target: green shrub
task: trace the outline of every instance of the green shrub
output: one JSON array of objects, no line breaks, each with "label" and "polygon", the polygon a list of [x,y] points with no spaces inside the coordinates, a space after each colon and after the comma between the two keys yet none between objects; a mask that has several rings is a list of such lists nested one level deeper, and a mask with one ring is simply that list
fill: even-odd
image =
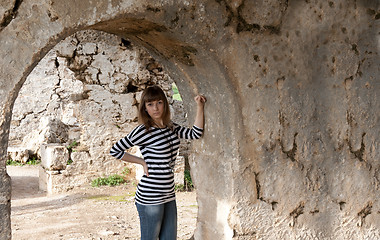
[{"label": "green shrub", "polygon": [[185,188],[183,184],[176,184],[175,187],[175,191],[178,192],[182,192],[186,189]]},{"label": "green shrub", "polygon": [[97,187],[105,185],[111,186],[115,186],[126,183],[126,182],[123,177],[117,174],[115,174],[108,177],[102,178],[101,177],[99,178],[94,179],[91,184],[93,187]]},{"label": "green shrub", "polygon": [[192,191],[194,188],[191,177],[190,172],[189,170],[185,170],[184,175],[184,183],[186,184],[176,184],[175,187],[175,191],[177,192],[188,191]]},{"label": "green shrub", "polygon": [[41,163],[41,160],[34,157],[33,158],[28,160],[26,163],[26,164],[31,165],[37,165]]},{"label": "green shrub", "polygon": [[6,165],[15,166],[33,165],[37,165],[41,163],[41,160],[34,157],[29,159],[28,160],[26,163],[22,163],[17,161],[15,161],[12,159],[8,159],[6,163]]},{"label": "green shrub", "polygon": [[74,148],[78,146],[79,144],[79,142],[77,142],[74,140],[73,142],[66,147],[70,152],[72,152]]},{"label": "green shrub", "polygon": [[72,143],[71,143],[66,147],[69,152],[69,155],[70,157],[67,162],[67,165],[71,165],[73,162],[73,160],[71,158],[71,154],[72,152],[76,152],[75,147],[78,147],[79,144],[80,143],[74,140]]},{"label": "green shrub", "polygon": [[22,166],[23,164],[21,162],[15,161],[12,159],[8,159],[6,163],[6,165],[11,166]]},{"label": "green shrub", "polygon": [[190,170],[185,170],[184,174],[185,180],[185,187],[186,191],[192,191],[194,189],[194,185],[193,185],[191,177]]}]

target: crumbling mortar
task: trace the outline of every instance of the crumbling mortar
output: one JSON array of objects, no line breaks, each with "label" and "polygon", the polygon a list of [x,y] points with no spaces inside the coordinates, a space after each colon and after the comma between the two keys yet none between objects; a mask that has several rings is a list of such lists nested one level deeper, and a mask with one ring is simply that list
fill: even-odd
[{"label": "crumbling mortar", "polygon": [[224,0],[216,0],[217,4],[218,2],[219,4],[224,3],[226,9],[227,15],[227,20],[224,25],[226,27],[228,27],[231,23],[233,19],[235,14],[234,15],[233,10],[229,4]]},{"label": "crumbling mortar", "polygon": [[283,154],[284,152],[288,158],[293,162],[297,162],[296,158],[294,157],[296,157],[297,149],[296,138],[298,134],[297,131],[294,135],[293,141],[293,145],[292,149],[288,150],[290,151],[286,151],[284,150],[284,146],[281,140],[280,142],[281,146]]},{"label": "crumbling mortar", "polygon": [[147,12],[148,11],[150,11],[155,13],[160,12],[161,12],[161,9],[157,8],[158,7],[153,7],[149,5],[146,7]]},{"label": "crumbling mortar", "polygon": [[18,13],[18,10],[23,1],[24,0],[16,0],[12,9],[5,12],[2,23],[1,21],[0,24],[0,32],[12,22],[12,20],[16,18]]},{"label": "crumbling mortar", "polygon": [[357,225],[358,227],[362,227],[365,223],[365,218],[372,213],[372,210],[373,204],[374,203],[370,202],[358,213],[359,221]]},{"label": "crumbling mortar", "polygon": [[[302,171],[304,168],[303,164],[298,161],[297,162],[296,156],[298,147],[296,142],[296,138],[298,134],[298,132],[295,132],[294,134],[293,141],[293,145],[291,150],[285,151],[285,147],[283,142],[280,137],[278,140],[281,147],[281,151],[293,162],[297,163],[301,169]],[[279,122],[283,129],[284,128],[285,128],[290,125],[289,124],[284,114],[280,111],[278,116],[279,118]],[[281,137],[281,128],[279,134]]]},{"label": "crumbling mortar", "polygon": [[[253,31],[258,30],[262,32],[268,32],[271,34],[275,34],[279,35],[280,33],[281,27],[283,20],[281,19],[279,24],[277,25],[267,25],[261,26],[258,24],[248,24],[244,18],[242,16],[241,12],[244,6],[245,2],[245,0],[243,0],[241,4],[237,9],[238,14],[237,18],[239,21],[237,28],[237,33],[239,33],[243,31]],[[285,3],[285,8],[281,10],[282,11],[282,17],[287,10],[288,6],[288,0],[286,0]]]},{"label": "crumbling mortar", "polygon": [[243,8],[244,8],[245,2],[245,0],[242,1],[242,2],[237,9],[237,18],[238,22],[236,32],[239,33],[244,31],[248,31],[261,30],[261,26],[258,24],[248,24],[244,18],[243,18],[241,13]]},{"label": "crumbling mortar", "polygon": [[360,69],[363,63],[365,62],[366,58],[363,58],[362,60],[358,62],[358,65],[355,75],[360,77],[364,74],[363,73]]},{"label": "crumbling mortar", "polygon": [[90,60],[89,63],[81,65],[82,64],[77,63],[75,59],[75,58],[80,55],[78,54],[76,49],[75,49],[72,57],[63,56],[67,61],[67,66],[72,72],[73,70],[76,79],[82,81],[82,82],[86,82],[85,75],[86,77],[85,70],[87,70],[88,66],[90,66],[93,60],[92,56],[91,58],[91,62]]},{"label": "crumbling mortar", "polygon": [[379,190],[380,188],[380,168],[376,168],[374,171],[374,175],[375,185],[376,190]]},{"label": "crumbling mortar", "polygon": [[304,202],[302,202],[289,214],[292,219],[292,222],[288,225],[291,227],[295,227],[295,226],[297,222],[297,218],[304,213],[304,209],[305,205]]},{"label": "crumbling mortar", "polygon": [[258,178],[259,174],[259,173],[254,172],[255,180],[256,190],[257,198],[258,200],[262,200],[261,193],[261,186]]},{"label": "crumbling mortar", "polygon": [[17,120],[21,123],[24,119],[25,121],[25,118],[29,115],[35,113],[33,111],[31,112],[27,112],[23,114],[21,119]]},{"label": "crumbling mortar", "polygon": [[349,140],[347,140],[348,146],[350,151],[355,157],[356,158],[361,162],[365,162],[364,158],[365,146],[364,141],[364,137],[366,134],[367,133],[363,133],[362,136],[361,145],[360,149],[359,149],[355,151],[354,152],[352,145]]},{"label": "crumbling mortar", "polygon": [[[224,3],[226,9],[227,15],[227,20],[224,25],[226,27],[230,26],[234,19],[235,19],[237,23],[236,26],[236,31],[237,33],[244,32],[259,32],[263,33],[267,32],[270,34],[274,34],[279,35],[280,33],[283,20],[281,18],[280,22],[276,25],[268,25],[260,26],[259,24],[255,23],[249,24],[244,18],[241,13],[244,7],[245,1],[246,0],[243,0],[241,4],[237,7],[237,13],[235,14],[232,8],[226,1],[227,0],[216,0],[216,2],[220,4]],[[282,17],[287,10],[288,6],[289,5],[288,0],[286,0],[284,9],[280,10],[282,11]]]},{"label": "crumbling mortar", "polygon": [[359,55],[359,52],[357,48],[357,44],[352,44],[351,46],[353,51],[354,51],[356,55]]},{"label": "crumbling mortar", "polygon": [[59,87],[61,83],[62,78],[61,77],[59,70],[59,66],[58,57],[56,57],[55,60],[55,67],[57,71],[58,81],[57,85],[56,83],[56,88],[54,88],[54,92],[58,95],[56,92],[56,89],[59,88]]},{"label": "crumbling mortar", "polygon": [[248,236],[250,240],[251,239],[256,238],[257,233],[256,232],[256,231],[247,232],[243,233],[239,232],[235,229],[233,229],[233,239],[237,239],[238,240],[243,239],[247,239]]},{"label": "crumbling mortar", "polygon": [[256,198],[261,201],[265,203],[273,205],[272,206],[272,210],[274,210],[277,205],[278,202],[274,201],[270,201],[266,199],[263,198],[262,193],[262,188],[259,179],[259,173],[255,172],[253,173],[255,177],[256,194]]},{"label": "crumbling mortar", "polygon": [[316,209],[309,212],[311,213],[309,214],[314,215],[320,212],[318,209]]}]

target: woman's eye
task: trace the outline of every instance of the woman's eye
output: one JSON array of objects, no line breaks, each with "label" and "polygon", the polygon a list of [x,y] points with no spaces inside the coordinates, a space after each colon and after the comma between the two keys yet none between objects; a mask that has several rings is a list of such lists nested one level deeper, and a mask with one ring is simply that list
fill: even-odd
[{"label": "woman's eye", "polygon": [[159,101],[158,104],[163,104],[163,101]]},{"label": "woman's eye", "polygon": [[148,103],[145,105],[149,106],[152,106],[152,103]]}]

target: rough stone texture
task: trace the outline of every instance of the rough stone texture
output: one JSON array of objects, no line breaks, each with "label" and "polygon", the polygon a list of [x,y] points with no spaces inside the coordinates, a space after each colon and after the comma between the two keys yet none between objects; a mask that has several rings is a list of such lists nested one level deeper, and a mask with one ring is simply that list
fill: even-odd
[{"label": "rough stone texture", "polygon": [[47,170],[64,170],[66,167],[70,157],[69,151],[68,150],[65,146],[56,144],[42,144],[41,147],[41,166]]},{"label": "rough stone texture", "polygon": [[174,180],[175,184],[180,184],[184,185],[184,181],[185,175],[184,177],[185,165],[185,158],[182,156],[178,156],[176,160],[176,164],[174,168]]},{"label": "rough stone texture", "polygon": [[[210,100],[206,107],[206,126],[204,138],[194,144],[197,153],[191,157],[193,179],[197,188],[199,208],[195,239],[380,239],[379,178],[380,167],[379,80],[379,2],[366,0],[333,1],[307,0],[227,1],[223,0],[175,1],[104,1],[95,3],[90,1],[43,1],[25,0],[16,2],[13,11],[17,12],[11,20],[2,23],[0,57],[0,144],[1,167],[5,168],[5,151],[8,141],[11,111],[18,92],[27,76],[44,55],[63,38],[85,28],[108,32],[143,46],[162,64],[179,86],[183,99],[189,102],[196,93],[204,93]],[[9,207],[0,216],[3,231],[0,239],[9,239]],[[1,198],[9,201],[9,186],[2,189]],[[190,119],[194,116],[193,106],[186,106],[190,111]],[[0,178],[5,180],[6,174],[2,169]]]},{"label": "rough stone texture", "polygon": [[[159,84],[168,94],[174,122],[187,125],[182,103],[171,99],[173,81],[157,62],[143,49],[134,46],[128,41],[116,36],[102,32],[88,30],[75,33],[62,41],[49,52],[34,69],[28,77],[20,91],[13,110],[8,149],[13,150],[15,145],[34,156],[41,156],[42,164],[47,171],[56,170],[64,170],[66,176],[70,176],[70,181],[64,181],[67,186],[62,183],[54,187],[55,191],[64,191],[80,185],[86,180],[115,173],[120,174],[124,167],[129,165],[116,160],[109,155],[110,145],[129,132],[137,123],[137,106],[143,89],[149,84]],[[80,153],[88,159],[79,158],[76,164],[77,155],[74,151],[70,157],[74,163],[66,169],[68,157],[57,165],[51,162],[58,158],[43,153],[44,149],[40,149],[41,144],[46,147],[46,144],[59,144],[61,149],[69,146]],[[56,182],[53,178],[63,179],[60,175],[63,171],[49,176],[49,186]],[[13,160],[19,160],[19,155],[9,154]],[[181,154],[187,154],[186,144],[181,150]],[[28,156],[24,155],[24,162],[28,160]],[[49,187],[48,192],[54,192]]]},{"label": "rough stone texture", "polygon": [[22,163],[26,163],[29,159],[29,153],[28,149],[24,148],[16,147],[8,147],[8,151],[7,149],[8,155],[8,159],[11,159],[18,162]]}]

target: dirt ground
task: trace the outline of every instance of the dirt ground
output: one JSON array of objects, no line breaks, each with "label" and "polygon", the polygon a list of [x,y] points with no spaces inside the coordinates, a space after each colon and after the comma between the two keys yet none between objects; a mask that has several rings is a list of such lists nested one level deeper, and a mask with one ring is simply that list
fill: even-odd
[{"label": "dirt ground", "polygon": [[[135,187],[130,184],[114,187],[106,187],[94,188],[89,185],[61,194],[48,195],[39,191],[38,182],[38,166],[8,166],[7,171],[12,180],[12,199],[11,204],[12,240],[75,240],[79,239],[94,240],[104,240],[139,239],[139,223],[137,211],[134,204],[133,197]],[[178,239],[182,240],[191,238],[195,229],[197,211],[196,192],[178,192],[177,196],[178,218]]]}]

